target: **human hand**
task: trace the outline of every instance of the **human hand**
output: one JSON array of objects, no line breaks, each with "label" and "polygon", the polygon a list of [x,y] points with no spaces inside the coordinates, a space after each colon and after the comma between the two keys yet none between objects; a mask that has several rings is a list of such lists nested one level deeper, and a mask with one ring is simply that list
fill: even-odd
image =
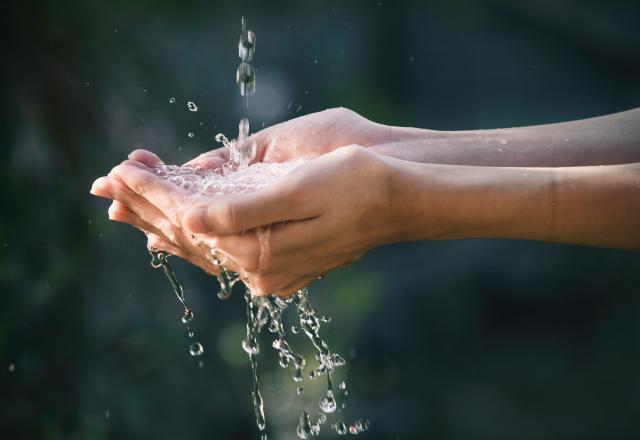
[{"label": "human hand", "polygon": [[[334,268],[348,264],[371,248],[394,240],[398,226],[394,219],[395,210],[389,180],[392,169],[383,157],[358,146],[346,146],[310,161],[266,187],[251,193],[226,196],[218,199],[205,198],[193,199],[183,218],[183,227],[223,257],[249,286],[253,294],[262,295],[274,293],[280,296],[286,296],[307,285],[319,276]],[[134,187],[142,183],[124,175],[124,179]]]},{"label": "human hand", "polygon": [[[358,145],[366,147],[391,142],[397,134],[392,127],[379,124],[372,122],[350,110],[340,107],[325,110],[296,118],[264,129],[251,135],[247,142],[256,142],[256,156],[253,162],[283,162],[301,158],[309,159],[329,152],[339,147],[350,145]],[[186,164],[192,166],[214,168],[229,159],[229,152],[226,147],[204,153]]]},{"label": "human hand", "polygon": [[[164,250],[189,262],[201,268],[206,272],[217,274],[220,270],[201,250],[197,249],[198,244],[185,233],[181,225],[176,208],[166,201],[162,203],[156,200],[157,206],[144,197],[144,192],[132,190],[118,174],[132,167],[145,172],[150,172],[151,168],[162,163],[159,157],[152,153],[144,150],[136,150],[129,155],[129,159],[113,169],[108,175],[97,179],[93,184],[90,192],[94,195],[113,200],[108,211],[109,219],[120,222],[127,223],[142,231],[147,237],[147,246],[152,249]],[[218,164],[212,163],[214,168]]]}]

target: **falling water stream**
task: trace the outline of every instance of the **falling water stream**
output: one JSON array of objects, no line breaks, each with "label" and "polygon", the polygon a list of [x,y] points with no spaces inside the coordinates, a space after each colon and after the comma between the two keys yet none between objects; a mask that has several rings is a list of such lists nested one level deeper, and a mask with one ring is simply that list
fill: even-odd
[{"label": "falling water stream", "polygon": [[[291,333],[303,332],[314,347],[318,364],[308,372],[308,378],[314,380],[322,375],[326,376],[326,391],[319,401],[320,412],[314,420],[306,410],[300,410],[297,431],[298,438],[305,439],[318,435],[328,416],[335,417],[338,404],[332,381],[332,375],[335,369],[345,365],[344,358],[331,350],[320,334],[321,325],[330,321],[329,316],[320,316],[310,303],[307,287],[284,299],[274,295],[264,296],[253,295],[241,276],[225,267],[227,256],[221,251],[206,244],[206,238],[195,237],[206,250],[209,261],[216,269],[216,275],[220,288],[217,296],[222,300],[230,298],[233,286],[239,282],[245,284],[246,322],[246,336],[242,342],[242,347],[249,357],[252,373],[252,398],[256,420],[261,439],[267,439],[264,405],[258,380],[260,347],[258,337],[265,326],[274,336],[272,346],[277,352],[280,368],[291,368],[293,381],[300,385],[304,378],[304,371],[307,366],[306,358],[291,349],[283,321],[283,313],[290,307],[295,307],[300,325],[291,327]],[[299,160],[282,163],[258,163],[249,165],[256,155],[256,143],[250,140],[249,119],[241,118],[237,139],[229,141],[224,135],[218,134],[215,139],[229,149],[229,161],[218,170],[205,170],[190,166],[158,165],[153,169],[154,174],[176,185],[188,197],[210,197],[254,191],[267,185],[301,165],[305,161]],[[236,79],[241,96],[246,97],[247,111],[249,110],[249,96],[255,93],[256,83],[255,69],[250,63],[254,57],[256,37],[247,27],[243,16],[238,49],[240,61],[236,74]],[[186,326],[189,337],[189,352],[194,356],[200,356],[205,350],[190,328],[194,315],[186,300],[183,289],[168,262],[169,253],[150,248],[152,268],[162,268],[184,310],[181,322]],[[330,426],[338,435],[357,434],[368,429],[369,422],[365,419],[360,419],[348,425],[338,420]],[[268,228],[261,228],[257,230],[259,240],[269,232]],[[190,111],[198,111],[197,105],[190,101],[186,104]],[[343,381],[339,386],[342,395],[346,395],[346,385]],[[304,389],[298,385],[296,395],[303,395]]]}]

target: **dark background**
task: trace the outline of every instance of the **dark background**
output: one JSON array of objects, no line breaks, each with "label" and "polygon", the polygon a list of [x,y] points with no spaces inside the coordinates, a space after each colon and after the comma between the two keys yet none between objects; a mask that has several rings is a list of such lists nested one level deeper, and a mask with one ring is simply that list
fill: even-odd
[{"label": "dark background", "polygon": [[[640,104],[640,1],[483,0],[421,1],[254,1],[136,1],[84,2],[27,0],[3,5],[3,27],[0,204],[0,438],[87,439],[241,439],[257,437],[250,401],[250,371],[241,344],[245,312],[240,294],[223,303],[215,297],[216,281],[178,261],[174,264],[196,313],[195,329],[205,346],[204,367],[188,355],[185,331],[179,323],[180,308],[163,276],[149,267],[143,234],[105,219],[108,204],[87,194],[93,179],[104,174],[136,146],[147,146],[170,162],[181,162],[215,146],[212,137],[219,130],[233,137],[243,108],[234,83],[240,17],[245,15],[256,34],[258,79],[251,120],[254,128],[330,107],[346,106],[378,122],[442,129],[490,128],[570,120],[629,109]],[[501,439],[640,439],[640,257],[639,253],[529,242],[485,240],[394,245],[372,251],[357,265],[332,273],[311,287],[311,300],[334,320],[324,332],[331,346],[350,360],[337,379],[346,377],[351,388],[343,418],[369,417],[373,429],[362,438]],[[321,386],[306,382],[304,398],[296,397],[290,373],[277,367],[265,337],[262,377],[270,432],[275,439],[294,439],[297,413],[303,405],[315,414]],[[311,354],[308,342],[294,338],[297,347]],[[197,114],[186,110],[188,99],[199,105]]]}]

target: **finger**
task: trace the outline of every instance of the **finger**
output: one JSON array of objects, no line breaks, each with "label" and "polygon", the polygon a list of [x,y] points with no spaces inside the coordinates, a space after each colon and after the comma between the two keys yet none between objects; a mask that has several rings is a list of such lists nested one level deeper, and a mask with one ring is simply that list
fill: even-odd
[{"label": "finger", "polygon": [[204,153],[193,159],[185,163],[184,165],[198,167],[196,168],[211,169],[216,169],[221,168],[223,164],[229,160],[229,150],[226,146],[212,151]]},{"label": "finger", "polygon": [[187,261],[187,254],[180,248],[171,243],[159,235],[152,233],[147,233],[147,245],[150,249],[154,249],[164,251],[181,258]]},{"label": "finger", "polygon": [[176,228],[174,224],[165,215],[165,214],[145,199],[137,194],[127,187],[117,175],[110,176],[110,187],[113,198],[117,200],[129,208],[138,217],[143,221],[153,226],[173,243],[178,244]]},{"label": "finger", "polygon": [[184,217],[184,226],[194,233],[212,233],[218,235],[224,235],[237,234],[243,231],[280,222],[298,220],[313,217],[314,213],[306,202],[297,200],[290,186],[283,182],[280,184],[274,184],[251,193],[233,195],[218,199],[205,206],[201,206],[190,209]]},{"label": "finger", "polygon": [[220,236],[216,236],[211,242],[217,254],[226,257],[245,270],[250,271],[259,271],[258,267],[260,252],[259,242],[255,232],[248,232],[238,235]]},{"label": "finger", "polygon": [[271,277],[264,277],[264,276],[248,274],[247,278],[245,282],[252,295],[259,296],[265,296],[273,294],[281,297],[285,297],[303,288],[313,281],[317,276],[307,274],[303,276],[282,276],[275,275]]},{"label": "finger", "polygon": [[111,220],[130,223],[127,220],[134,218],[138,218],[137,215],[123,204],[115,199],[108,209],[108,218]]},{"label": "finger", "polygon": [[[258,260],[260,255],[268,255],[272,260],[275,256],[278,260],[295,255],[298,262],[300,250],[304,250],[306,255],[310,249],[314,249],[327,240],[319,231],[322,226],[318,218],[314,218],[273,225],[262,229],[262,233],[252,229],[240,234],[216,236],[212,243],[215,247],[233,255],[237,261],[247,261]],[[269,263],[274,264],[273,260]]]},{"label": "finger", "polygon": [[315,274],[317,275],[310,276],[300,279],[284,288],[277,291],[273,292],[273,294],[281,298],[286,298],[290,296],[300,290],[308,286],[315,280],[318,278],[319,274]]},{"label": "finger", "polygon": [[112,199],[110,189],[109,180],[107,176],[98,178],[94,181],[90,190],[90,194],[100,197],[105,198]]},{"label": "finger", "polygon": [[180,224],[180,218],[178,210],[187,195],[186,191],[176,185],[158,177],[149,171],[141,168],[126,161],[116,167],[111,173],[117,176],[134,192],[146,200],[166,215],[176,226]]},{"label": "finger", "polygon": [[119,201],[115,200],[109,208],[108,215],[110,220],[129,224],[146,233],[152,233],[160,237],[170,243],[170,239],[165,234],[165,233],[153,225],[143,220],[130,209]]},{"label": "finger", "polygon": [[149,167],[153,167],[160,164],[164,163],[155,153],[142,149],[137,149],[128,155],[128,159],[142,163]]}]

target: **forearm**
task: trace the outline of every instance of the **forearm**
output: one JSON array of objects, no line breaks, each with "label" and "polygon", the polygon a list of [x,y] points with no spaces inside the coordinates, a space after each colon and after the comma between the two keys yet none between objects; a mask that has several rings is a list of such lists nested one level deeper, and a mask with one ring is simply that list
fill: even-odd
[{"label": "forearm", "polygon": [[484,166],[538,167],[559,167],[618,164],[640,162],[640,108],[628,111],[589,119],[546,125],[488,130],[450,131],[438,131],[399,127],[387,127],[386,142],[371,147],[375,152],[413,162]]},{"label": "forearm", "polygon": [[403,192],[397,208],[400,223],[405,225],[397,238],[404,240],[475,238],[504,238],[538,240],[598,246],[640,249],[640,163],[614,166],[557,168],[504,168],[428,165],[404,162],[395,169],[401,170],[396,189]]}]

